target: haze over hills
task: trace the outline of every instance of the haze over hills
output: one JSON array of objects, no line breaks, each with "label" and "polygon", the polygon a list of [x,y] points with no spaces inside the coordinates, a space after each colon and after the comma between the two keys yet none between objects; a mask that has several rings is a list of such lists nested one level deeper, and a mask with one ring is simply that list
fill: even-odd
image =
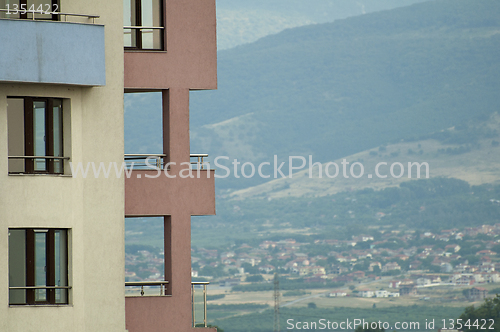
[{"label": "haze over hills", "polygon": [[[434,1],[377,13],[373,13],[325,24],[291,29],[256,42],[219,53],[219,90],[192,93],[192,151],[205,151],[212,155],[223,155],[256,163],[272,160],[274,154],[286,158],[290,155],[313,155],[315,160],[323,162],[354,154],[384,144],[443,130],[473,119],[485,120],[494,112],[499,110],[500,101],[497,97],[500,47],[499,3],[488,1]],[[243,187],[255,184],[248,180],[228,181],[217,183],[221,188]]]},{"label": "haze over hills", "polygon": [[311,24],[328,22],[352,16],[409,5],[409,4],[427,0],[312,0],[308,1],[300,0],[248,1],[234,0],[217,0],[217,7],[218,45],[219,50],[226,49],[242,44],[252,42],[267,35],[277,33],[285,29]]},{"label": "haze over hills", "polygon": [[[350,161],[362,160],[368,172],[377,161],[393,162],[426,161],[430,163],[431,175],[457,177],[474,185],[498,181],[498,115],[494,114],[499,111],[500,3],[488,1],[440,0],[341,20],[331,23],[290,29],[256,42],[219,52],[219,90],[191,93],[191,133],[193,153],[207,152],[213,157],[223,155],[257,165],[263,161],[272,161],[275,154],[283,161],[290,155],[306,157],[312,155],[315,162],[327,162],[346,158]],[[341,191],[372,187],[377,189],[398,185],[407,178],[349,182],[342,179],[315,181],[302,174],[289,180],[229,178],[216,180],[219,196],[217,213],[229,221],[231,215],[224,211],[233,207],[226,199],[257,198],[263,207],[266,198],[323,196]],[[143,144],[132,145],[126,140],[126,152],[161,152],[160,104],[159,94],[151,98],[135,94],[126,98],[126,135]],[[137,121],[148,131],[138,132],[134,130]]]},{"label": "haze over hills", "polygon": [[[215,91],[196,91],[191,94],[191,130],[192,152],[205,152],[213,156],[223,155],[256,164],[272,160],[274,155],[287,160],[289,155],[314,156],[315,161],[327,162],[401,140],[414,138],[462,124],[472,119],[487,120],[492,113],[499,110],[500,32],[500,3],[488,1],[440,0],[350,18],[334,22],[291,29],[264,38],[254,43],[219,52],[219,89]],[[126,98],[126,135],[144,143],[131,145],[126,139],[126,152],[156,152],[161,150],[160,109],[161,102],[158,95],[149,98],[135,94]],[[265,182],[257,177],[250,179],[225,179],[216,181],[219,188],[244,188]],[[142,133],[134,130],[137,121],[152,129]]]},{"label": "haze over hills", "polygon": [[[224,262],[234,250],[234,260],[241,263],[245,257],[262,257],[258,267],[268,264],[278,268],[294,258],[285,246],[262,249],[267,241],[297,243],[296,251],[330,268],[339,264],[348,268],[345,274],[355,271],[374,272],[368,268],[372,260],[385,263],[394,261],[396,253],[413,248],[412,258],[398,260],[402,280],[413,259],[427,265],[421,270],[436,273],[441,269],[433,261],[444,257],[442,253],[420,259],[420,250],[424,244],[444,250],[449,243],[460,244],[463,260],[452,258],[453,265],[482,260],[477,253],[488,248],[500,253],[497,233],[442,239],[439,234],[500,224],[500,63],[500,2],[486,0],[386,1],[319,0],[305,3],[297,0],[243,2],[239,0],[219,0],[219,15],[235,15],[225,23],[219,16],[219,27],[248,20],[245,26],[233,29],[221,42],[226,45],[248,42],[260,34],[268,34],[290,24],[333,22],[296,27],[260,39],[255,42],[219,52],[219,89],[215,91],[196,91],[191,94],[191,153],[209,153],[212,167],[216,156],[227,156],[230,160],[223,164],[233,170],[231,161],[238,158],[240,178],[216,179],[217,216],[192,217],[193,270],[219,281],[229,276],[244,279],[234,267],[244,265]],[[132,94],[125,99],[126,153],[161,152],[161,95]],[[232,310],[234,301],[254,304],[259,298],[233,290],[221,290],[221,306],[212,305],[210,317],[226,330],[236,330],[262,320],[263,311],[245,317]],[[125,221],[127,247],[137,250],[144,245],[163,248],[163,220],[152,218],[132,218]],[[342,159],[361,163],[365,170],[363,177],[344,179],[341,170],[337,178],[318,177],[317,166],[309,179],[309,156],[316,162],[341,164]],[[289,178],[273,179],[274,154],[281,163],[293,155],[306,158],[307,166]],[[398,179],[389,175],[390,165],[396,163],[406,166],[409,162],[428,163],[430,179],[410,180],[406,169]],[[264,180],[258,176],[248,179],[241,177],[241,165],[245,162],[271,162],[263,171],[271,177]],[[395,307],[391,317],[404,313],[407,320],[415,312],[422,313],[424,308],[437,312],[427,301],[422,307]],[[439,309],[447,308],[453,295],[457,305],[463,305],[454,292],[443,291]],[[289,274],[298,290],[310,286],[300,276]],[[372,235],[374,240],[353,245],[350,241],[362,235]],[[337,261],[336,253],[358,259],[357,264]],[[373,172],[378,162],[387,162],[379,171],[388,178],[378,179]],[[372,248],[379,253],[362,259],[358,251]],[[245,286],[271,288],[273,283],[253,282]],[[291,4],[288,11],[274,8],[284,2]],[[328,314],[335,312],[345,318],[346,314],[328,306]],[[380,12],[374,11],[414,3],[420,3]],[[253,272],[245,266],[245,273],[261,274],[255,265]],[[273,297],[270,290],[261,296],[268,301]],[[366,15],[361,15],[357,2],[365,6]],[[423,237],[428,231],[437,235],[435,239]],[[136,132],[136,123],[149,130]],[[314,301],[303,291],[304,302]],[[369,310],[374,316],[378,314],[370,302]],[[346,311],[352,314],[359,301]],[[385,280],[375,288],[388,287]],[[267,327],[257,326],[254,331],[264,331]],[[425,178],[425,168],[420,168],[421,178]],[[328,12],[331,3],[339,6]],[[355,280],[353,286],[366,287]],[[282,169],[288,176],[288,163]],[[226,172],[218,166],[217,175]],[[310,313],[317,317],[319,307]],[[231,311],[225,316],[219,316],[222,311]],[[377,303],[377,310],[387,311]],[[454,313],[437,315],[455,317]],[[301,306],[299,315],[308,308]]]},{"label": "haze over hills", "polygon": [[[368,188],[379,190],[384,188],[398,186],[402,183],[410,180],[441,177],[451,177],[465,181],[472,185],[480,185],[488,183],[500,183],[500,143],[497,138],[500,131],[500,115],[495,113],[485,122],[464,125],[447,129],[430,135],[423,136],[418,140],[409,140],[386,145],[360,152],[334,161],[338,166],[337,177],[335,165],[327,163],[322,164],[321,178],[318,165],[312,167],[308,159],[302,170],[294,172],[292,178],[278,178],[259,185],[238,190],[228,196],[235,200],[242,200],[250,198],[263,198],[272,199],[290,197],[316,197],[330,195],[345,191],[361,190]],[[347,179],[343,174],[343,160],[347,161],[346,168]],[[296,159],[294,163],[295,168],[301,166],[301,161]],[[359,165],[351,166],[357,162],[363,164],[363,176]],[[412,171],[408,174],[410,162]],[[287,174],[288,168],[284,167]],[[376,171],[380,174],[378,178]]]}]

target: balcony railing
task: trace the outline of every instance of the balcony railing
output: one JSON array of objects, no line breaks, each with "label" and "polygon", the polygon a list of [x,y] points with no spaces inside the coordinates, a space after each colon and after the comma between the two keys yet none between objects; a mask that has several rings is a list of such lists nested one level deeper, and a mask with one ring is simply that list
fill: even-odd
[{"label": "balcony railing", "polygon": [[[207,327],[207,286],[210,282],[192,282],[191,285],[192,307],[192,311],[193,327]],[[195,290],[198,289],[198,291]]]},{"label": "balcony railing", "polygon": [[[126,293],[126,295],[131,296],[138,296],[133,294],[139,292],[140,296],[167,296],[167,287],[170,281],[141,281],[139,282],[125,282],[125,286],[129,288],[130,291],[133,291],[132,295],[127,295],[131,293]],[[154,292],[155,287],[157,290]],[[159,290],[159,295],[158,293],[158,288]]]},{"label": "balcony railing", "polygon": [[[210,282],[191,282],[192,313],[193,327],[207,327],[207,286]],[[136,296],[144,297],[151,296],[167,296],[167,287],[169,283],[168,281],[140,281],[138,282],[126,282],[125,285],[129,290],[126,294],[127,297]]]},{"label": "balcony railing", "polygon": [[[210,167],[209,168],[209,163],[208,161],[204,161],[204,158],[208,158],[208,154],[192,154],[190,155],[191,161],[191,167],[192,169],[197,169],[204,170],[206,165],[208,165],[208,170]],[[194,159],[195,161],[192,160]]]},{"label": "balcony railing", "polygon": [[[69,157],[49,156],[8,156],[9,164],[9,174],[64,174],[64,162],[70,159]],[[22,160],[17,163],[13,160]],[[31,162],[31,166],[27,164],[28,161]],[[32,169],[29,171],[26,169]]]},{"label": "balcony railing", "polygon": [[[125,162],[128,169],[164,169],[166,164],[167,164],[165,160],[166,154],[125,154]],[[209,162],[204,160],[208,157],[208,154],[190,154],[190,163],[192,169],[197,169],[201,170],[210,169]]]},{"label": "balcony railing", "polygon": [[[36,14],[41,15],[53,15],[63,17],[66,23],[69,17],[82,17],[87,19],[92,20],[92,24],[95,24],[95,20],[101,17],[97,15],[82,14],[68,13],[57,12],[30,10],[26,10],[19,8],[17,10],[13,8],[12,9],[8,9],[0,9],[0,13],[5,13],[6,19],[10,18],[6,15],[18,15],[16,14],[28,15],[28,13],[31,13],[31,17],[27,17],[26,19],[31,20],[47,20],[47,17],[36,17],[35,13]],[[84,22],[79,22],[82,23]]]},{"label": "balcony railing", "polygon": [[163,159],[167,156],[164,154],[125,154],[125,162],[128,169],[153,169],[151,168],[159,169],[163,169],[165,164]]}]

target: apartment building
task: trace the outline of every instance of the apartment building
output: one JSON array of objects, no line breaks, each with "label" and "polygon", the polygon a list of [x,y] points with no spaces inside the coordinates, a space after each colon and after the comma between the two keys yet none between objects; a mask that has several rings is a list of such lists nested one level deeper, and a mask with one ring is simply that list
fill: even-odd
[{"label": "apartment building", "polygon": [[[193,90],[216,89],[216,74],[215,0],[0,0],[0,302],[0,331],[193,331],[190,255],[190,216],[215,214],[214,173],[200,165],[192,165],[189,143],[189,93]],[[158,111],[163,115],[163,151],[152,151],[153,155],[133,155],[128,158],[156,160],[156,169],[133,169],[128,177],[88,173],[86,177],[73,171],[75,165],[124,163],[124,93],[161,92],[164,105]],[[157,282],[163,289],[157,296],[126,295],[124,273],[124,217],[162,216],[164,225],[165,280]],[[179,176],[194,168],[194,177]],[[149,176],[161,172],[161,177]]]}]

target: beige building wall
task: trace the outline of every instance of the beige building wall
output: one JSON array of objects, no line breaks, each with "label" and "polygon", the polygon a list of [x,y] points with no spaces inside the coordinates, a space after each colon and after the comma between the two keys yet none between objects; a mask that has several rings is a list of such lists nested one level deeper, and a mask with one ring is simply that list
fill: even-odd
[{"label": "beige building wall", "polygon": [[[95,23],[105,25],[106,87],[86,87],[40,84],[22,84],[0,83],[0,331],[75,331],[121,331],[125,331],[124,264],[124,179],[115,177],[114,173],[107,179],[102,175],[96,180],[91,173],[85,180],[80,176],[73,178],[66,163],[66,175],[8,175],[7,96],[32,96],[64,98],[65,140],[65,154],[74,163],[100,162],[121,164],[123,160],[123,28],[122,0],[61,0],[61,12],[101,15]],[[58,306],[9,306],[8,247],[8,228],[70,228],[69,243],[69,266],[70,304]]]}]

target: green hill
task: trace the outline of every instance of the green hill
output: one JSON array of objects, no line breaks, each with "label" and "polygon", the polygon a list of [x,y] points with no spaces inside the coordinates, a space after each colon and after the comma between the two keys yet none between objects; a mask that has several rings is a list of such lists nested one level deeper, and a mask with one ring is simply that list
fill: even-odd
[{"label": "green hill", "polygon": [[[484,122],[471,121],[462,125],[419,137],[381,146],[354,154],[334,161],[339,168],[338,176],[335,176],[335,166],[330,164],[328,176],[325,172],[328,163],[322,163],[322,173],[320,178],[318,166],[310,167],[311,162],[306,159],[306,165],[300,170],[295,171],[292,178],[284,178],[278,177],[262,184],[234,191],[230,195],[231,199],[241,200],[249,198],[264,198],[271,199],[287,197],[308,197],[329,195],[345,191],[360,190],[368,188],[379,190],[384,188],[397,186],[410,179],[441,177],[451,177],[463,180],[472,185],[479,185],[487,183],[500,183],[500,139],[498,135],[500,131],[500,115],[496,113]],[[354,167],[351,173],[351,166],[356,162],[360,162],[363,166],[363,175],[359,165]],[[344,159],[348,162],[345,178],[342,163]],[[409,168],[408,163],[412,163],[412,173],[408,174]],[[294,166],[300,166],[300,161],[295,161]],[[282,167],[288,171],[288,162]],[[390,170],[393,166],[393,177]],[[375,173],[377,168],[380,177]],[[421,171],[419,176],[417,168]]]},{"label": "green hill", "polygon": [[[497,96],[500,86],[499,76],[500,66],[500,3],[491,1],[440,0],[341,20],[331,23],[291,29],[250,44],[219,52],[219,91],[192,92],[192,150],[207,152],[212,155],[224,155],[244,161],[258,162],[271,159],[274,154],[280,156],[313,154],[320,161],[333,160],[384,144],[437,131],[461,124],[472,119],[487,119],[491,113],[499,110],[500,100]],[[252,182],[219,181],[219,187],[247,187]]]},{"label": "green hill", "polygon": [[311,0],[307,1],[299,0],[256,0],[252,1],[232,0],[217,0],[217,25],[218,49],[227,49],[242,44],[252,42],[267,35],[277,33],[285,29],[311,24],[328,22],[352,16],[360,15],[371,12],[406,6],[412,3],[426,1],[428,0]]}]

